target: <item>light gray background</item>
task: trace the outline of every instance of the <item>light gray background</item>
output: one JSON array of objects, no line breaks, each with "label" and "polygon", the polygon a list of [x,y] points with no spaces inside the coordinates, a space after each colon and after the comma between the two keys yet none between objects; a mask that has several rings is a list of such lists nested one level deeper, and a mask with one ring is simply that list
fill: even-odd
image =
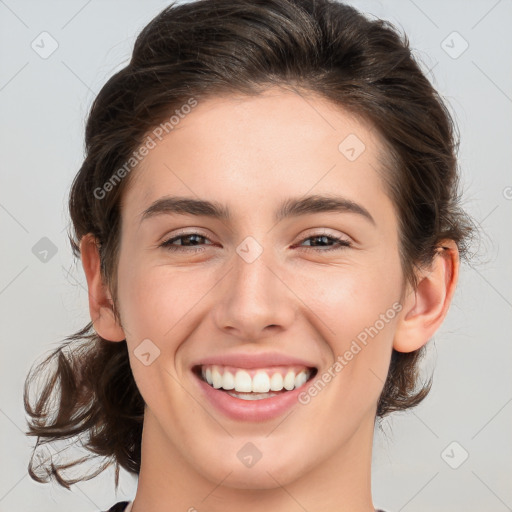
[{"label": "light gray background", "polygon": [[[512,463],[511,280],[512,146],[511,0],[491,1],[404,0],[382,4],[376,0],[350,2],[358,8],[394,22],[408,34],[414,52],[455,115],[461,134],[460,163],[467,207],[489,238],[484,240],[484,263],[472,268],[463,265],[456,297],[447,319],[432,341],[425,365],[426,373],[435,367],[433,390],[427,400],[415,410],[389,418],[375,437],[373,478],[374,504],[391,512],[426,511],[497,512],[512,510]],[[84,120],[92,100],[109,77],[128,62],[136,35],[168,2],[160,0],[145,1],[93,0],[52,1],[0,0],[0,59],[1,159],[0,218],[2,238],[0,296],[2,356],[0,378],[0,512],[23,511],[53,512],[64,511],[85,512],[108,509],[117,500],[134,498],[136,480],[123,472],[119,494],[114,495],[113,472],[109,470],[93,480],[75,485],[70,493],[56,484],[45,485],[32,482],[26,470],[33,439],[24,437],[25,419],[22,402],[22,386],[30,365],[89,320],[84,276],[80,264],[73,261],[66,236],[67,218],[66,203],[69,186],[82,161]],[[44,60],[31,46],[33,40],[40,48],[44,30],[59,43],[56,51]],[[50,239],[58,251],[43,263],[31,250],[44,236]],[[44,40],[45,50],[51,48],[49,39]],[[465,41],[470,45],[460,56]]]}]

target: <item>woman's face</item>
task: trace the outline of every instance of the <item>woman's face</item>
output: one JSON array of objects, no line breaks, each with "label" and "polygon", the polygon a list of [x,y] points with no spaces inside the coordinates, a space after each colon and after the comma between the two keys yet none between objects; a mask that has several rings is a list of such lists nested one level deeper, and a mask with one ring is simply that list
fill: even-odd
[{"label": "woman's face", "polygon": [[[323,99],[270,88],[258,97],[224,97],[199,102],[144,158],[123,198],[118,280],[118,304],[134,377],[146,404],[143,449],[161,459],[162,465],[180,464],[180,471],[193,473],[216,483],[239,488],[267,488],[293,481],[316,470],[331,471],[360,457],[369,459],[373,432],[376,405],[388,370],[403,283],[398,250],[398,225],[393,205],[385,192],[377,157],[381,142],[375,132]],[[212,202],[230,216],[218,217],[212,207],[192,206],[192,201]],[[298,388],[276,392],[272,397],[260,394],[270,387]],[[231,387],[236,384],[241,394],[236,397],[217,386]],[[186,198],[180,209],[173,208],[171,199]],[[203,372],[213,379],[213,386],[201,380]]]}]

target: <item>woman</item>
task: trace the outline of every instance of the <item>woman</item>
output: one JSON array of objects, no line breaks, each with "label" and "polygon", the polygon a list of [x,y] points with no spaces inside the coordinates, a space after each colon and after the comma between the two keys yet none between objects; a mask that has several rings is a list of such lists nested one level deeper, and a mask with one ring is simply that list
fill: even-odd
[{"label": "woman", "polygon": [[[430,384],[418,386],[417,367],[425,346],[446,317],[457,283],[460,259],[464,259],[474,224],[460,207],[453,124],[448,111],[410,53],[407,42],[386,21],[370,21],[350,6],[325,0],[202,0],[164,9],[138,36],[130,63],[107,82],[93,103],[86,129],[86,158],[72,185],[69,205],[74,231],[70,237],[75,254],[81,258],[88,285],[91,322],[37,368],[40,373],[55,356],[59,362],[33,407],[28,401],[28,377],[24,404],[32,419],[28,434],[39,436],[38,444],[79,434],[88,435],[87,449],[109,458],[92,477],[112,462],[139,476],[134,502],[118,502],[109,511],[240,510],[374,512],[370,486],[372,443],[375,422],[391,412],[415,407],[428,394]],[[61,471],[72,464],[54,465],[47,471],[65,486],[81,480],[66,478]],[[55,415],[53,393],[60,392]],[[32,478],[48,481],[29,468]]]}]

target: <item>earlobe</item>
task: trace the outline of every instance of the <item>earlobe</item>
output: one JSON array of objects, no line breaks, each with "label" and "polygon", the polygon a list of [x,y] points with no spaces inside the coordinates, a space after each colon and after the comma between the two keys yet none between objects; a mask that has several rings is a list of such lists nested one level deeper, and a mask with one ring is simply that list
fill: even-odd
[{"label": "earlobe", "polygon": [[459,253],[456,243],[451,240],[444,240],[441,245],[431,267],[421,275],[416,290],[408,289],[403,302],[403,309],[398,321],[393,344],[393,348],[400,352],[409,352],[419,349],[428,342],[440,326],[446,316],[454,294],[458,278],[459,262]]},{"label": "earlobe", "polygon": [[88,285],[89,308],[91,317],[95,331],[103,338],[110,341],[121,341],[125,340],[125,334],[114,314],[113,301],[107,286],[103,283],[100,267],[100,260],[98,248],[96,241],[91,232],[83,237],[80,243],[81,258]]}]

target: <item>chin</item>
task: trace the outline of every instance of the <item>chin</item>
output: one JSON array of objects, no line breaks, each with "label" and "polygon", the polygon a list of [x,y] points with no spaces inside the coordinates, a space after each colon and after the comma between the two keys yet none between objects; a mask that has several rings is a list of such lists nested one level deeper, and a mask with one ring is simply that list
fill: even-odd
[{"label": "chin", "polygon": [[[282,485],[286,485],[298,479],[305,470],[303,466],[304,462],[304,454],[301,455],[302,463],[301,467],[297,465],[298,452],[292,457],[291,453],[289,458],[284,458],[282,453],[276,452],[274,449],[272,455],[265,457],[264,452],[259,460],[250,462],[248,459],[245,464],[239,460],[235,452],[231,458],[231,462],[226,461],[226,464],[219,464],[219,456],[217,452],[216,460],[205,469],[205,476],[210,480],[218,484],[222,479],[222,486],[237,489],[245,489],[258,490],[273,489]],[[239,458],[243,459],[243,451]],[[204,464],[204,458],[201,462]]]}]

